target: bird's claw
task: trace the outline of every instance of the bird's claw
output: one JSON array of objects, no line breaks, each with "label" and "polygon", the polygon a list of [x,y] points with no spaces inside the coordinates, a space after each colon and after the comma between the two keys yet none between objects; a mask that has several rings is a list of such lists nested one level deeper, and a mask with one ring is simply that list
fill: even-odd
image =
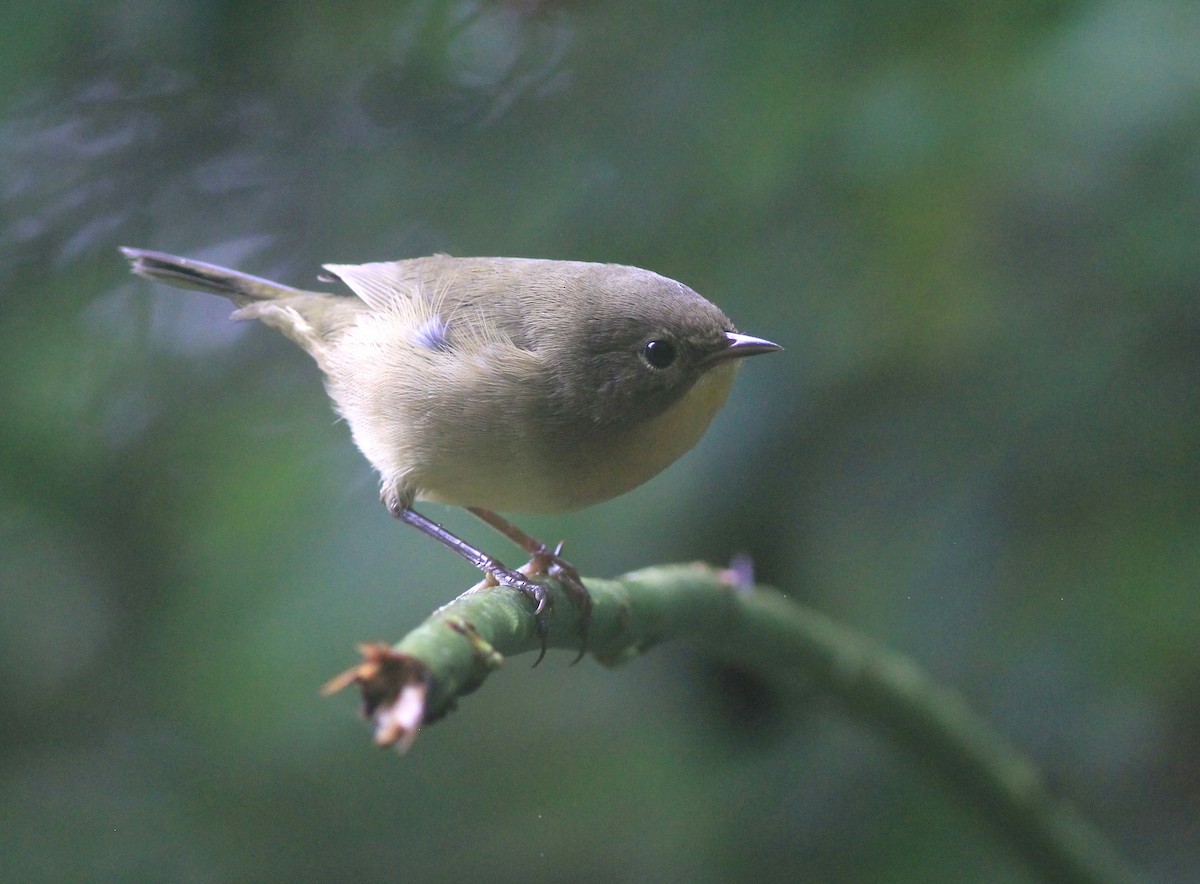
[{"label": "bird's claw", "polygon": [[544,546],[533,553],[528,564],[518,571],[498,567],[487,571],[487,579],[491,585],[505,585],[521,591],[533,602],[536,633],[541,643],[540,652],[533,665],[537,666],[544,658],[547,648],[548,627],[545,614],[553,602],[547,587],[530,578],[551,577],[559,580],[579,611],[581,644],[579,652],[571,665],[579,662],[586,653],[588,646],[588,630],[593,605],[591,595],[584,585],[577,569],[560,555],[563,545],[561,541],[553,551]]},{"label": "bird's claw", "polygon": [[578,663],[586,653],[588,645],[588,632],[593,604],[591,594],[584,585],[577,569],[560,555],[564,546],[561,540],[551,552],[548,547],[544,547],[533,554],[530,563],[526,566],[530,575],[549,576],[559,580],[575,605],[579,609],[581,644],[577,657],[572,661],[571,665]]},{"label": "bird's claw", "polygon": [[488,578],[496,585],[505,585],[520,591],[533,602],[536,634],[540,640],[540,651],[533,665],[535,667],[543,660],[547,650],[548,626],[546,622],[545,613],[551,603],[551,596],[546,587],[529,579],[521,572],[498,568],[486,572]]}]

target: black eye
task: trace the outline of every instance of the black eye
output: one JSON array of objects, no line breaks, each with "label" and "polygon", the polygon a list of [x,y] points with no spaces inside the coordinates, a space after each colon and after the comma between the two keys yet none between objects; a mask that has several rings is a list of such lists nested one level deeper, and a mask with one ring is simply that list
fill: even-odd
[{"label": "black eye", "polygon": [[677,354],[675,345],[670,340],[662,339],[651,339],[642,346],[641,355],[650,366],[657,369],[662,369],[668,367],[675,361]]}]

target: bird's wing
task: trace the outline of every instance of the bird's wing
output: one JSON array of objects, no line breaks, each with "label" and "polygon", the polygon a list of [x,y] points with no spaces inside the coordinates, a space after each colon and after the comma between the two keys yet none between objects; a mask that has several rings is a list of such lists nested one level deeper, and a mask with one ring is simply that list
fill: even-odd
[{"label": "bird's wing", "polygon": [[419,268],[407,266],[416,262],[400,261],[360,264],[324,264],[323,268],[346,284],[359,298],[375,311],[384,312],[393,310],[423,296],[422,291],[426,281]]},{"label": "bird's wing", "polygon": [[536,264],[553,265],[557,263],[505,258],[456,258],[442,255],[398,261],[352,265],[323,265],[325,269],[345,283],[372,311],[398,316],[419,333],[423,344],[433,349],[475,348],[502,342],[523,349],[536,349],[537,341],[530,327],[530,305],[554,295],[544,290],[555,275],[537,272]]}]

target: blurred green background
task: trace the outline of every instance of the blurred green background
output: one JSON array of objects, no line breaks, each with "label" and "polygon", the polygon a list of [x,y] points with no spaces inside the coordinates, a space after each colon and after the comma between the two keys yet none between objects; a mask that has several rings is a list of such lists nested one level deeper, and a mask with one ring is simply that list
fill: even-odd
[{"label": "blurred green background", "polygon": [[[833,706],[718,670],[683,647],[664,647],[615,672],[553,652],[535,672],[519,657],[402,757],[374,749],[348,695],[321,700],[317,686],[353,661],[356,641],[396,639],[475,577],[468,567],[389,518],[377,501],[375,477],[332,415],[311,361],[273,331],[227,322],[228,304],[133,279],[116,246],[162,248],[303,286],[322,263],[385,260],[431,253],[537,256],[636,263],[684,281],[724,307],[742,330],[780,341],[787,352],[746,365],[730,403],[699,447],[647,487],[587,512],[521,524],[566,546],[583,573],[609,576],[654,562],[752,555],[762,580],[912,656],[1034,758],[1063,793],[1158,881],[1200,879],[1200,49],[1200,4],[1189,2],[844,3],[580,2],[8,3],[0,11],[0,872],[7,881],[152,880],[1022,881],[1029,874],[980,815],[921,764]],[[428,510],[512,561],[521,558],[458,513]]]}]

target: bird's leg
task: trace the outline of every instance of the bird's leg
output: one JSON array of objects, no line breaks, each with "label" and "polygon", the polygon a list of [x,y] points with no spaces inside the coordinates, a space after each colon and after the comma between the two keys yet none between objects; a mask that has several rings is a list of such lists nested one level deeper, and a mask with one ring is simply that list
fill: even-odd
[{"label": "bird's leg", "polygon": [[508,568],[496,559],[468,543],[413,509],[396,502],[385,502],[392,515],[434,539],[472,564],[497,584],[502,584],[519,590],[529,597],[535,605],[534,615],[536,623],[537,634],[541,642],[541,650],[534,666],[540,663],[547,649],[547,626],[543,614],[550,600],[547,589],[519,572]]},{"label": "bird's leg", "polygon": [[528,567],[531,576],[549,575],[559,579],[580,612],[581,649],[573,663],[578,662],[585,655],[592,607],[592,599],[574,566],[559,555],[562,547],[561,543],[554,550],[491,510],[475,507],[467,507],[469,511],[511,540],[532,557]]}]

